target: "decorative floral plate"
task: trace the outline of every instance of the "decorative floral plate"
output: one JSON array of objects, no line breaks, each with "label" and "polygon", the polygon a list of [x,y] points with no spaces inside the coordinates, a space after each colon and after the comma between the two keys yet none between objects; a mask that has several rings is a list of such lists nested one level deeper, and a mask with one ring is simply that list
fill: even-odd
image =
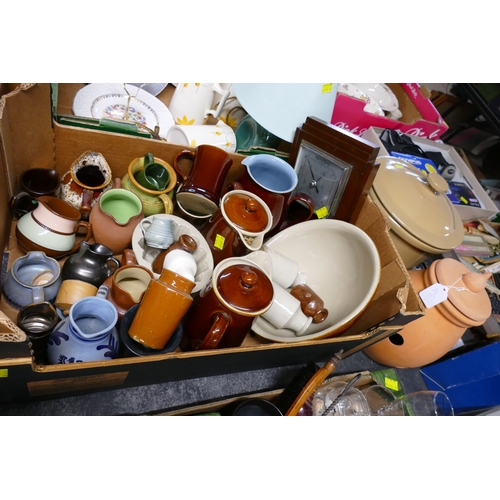
[{"label": "decorative floral plate", "polygon": [[152,130],[159,125],[159,135],[165,138],[168,131],[175,123],[172,115],[165,104],[145,90],[129,84],[102,84],[94,83],[86,86],[77,92],[73,102],[73,113],[77,116],[99,119],[103,118],[132,121],[145,126]]}]

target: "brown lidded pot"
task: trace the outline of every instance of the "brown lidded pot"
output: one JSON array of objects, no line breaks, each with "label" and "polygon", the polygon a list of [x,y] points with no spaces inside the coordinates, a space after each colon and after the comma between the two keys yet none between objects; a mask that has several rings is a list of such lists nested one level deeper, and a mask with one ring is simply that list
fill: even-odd
[{"label": "brown lidded pot", "polygon": [[378,363],[398,368],[414,368],[424,366],[437,360],[451,350],[468,328],[482,325],[491,314],[491,303],[485,289],[485,285],[491,274],[483,274],[472,272],[458,260],[445,258],[433,262],[425,271],[410,270],[409,274],[415,288],[418,293],[427,288],[438,283],[446,287],[451,286],[446,300],[431,307],[425,309],[425,315],[409,323],[397,333],[365,349],[365,353]]},{"label": "brown lidded pot", "polygon": [[250,329],[255,318],[268,310],[273,303],[273,287],[269,278],[263,270],[246,259],[237,257],[226,259],[217,265],[214,270],[211,281],[194,301],[183,320],[184,338],[182,349],[187,350],[198,350],[234,347],[240,346]]},{"label": "brown lidded pot", "polygon": [[210,248],[216,265],[226,258],[243,256],[252,251],[260,250],[266,234],[270,229],[273,221],[271,212],[266,203],[259,197],[245,190],[235,190],[227,193],[221,199],[220,208],[212,217],[201,233],[207,241]]}]

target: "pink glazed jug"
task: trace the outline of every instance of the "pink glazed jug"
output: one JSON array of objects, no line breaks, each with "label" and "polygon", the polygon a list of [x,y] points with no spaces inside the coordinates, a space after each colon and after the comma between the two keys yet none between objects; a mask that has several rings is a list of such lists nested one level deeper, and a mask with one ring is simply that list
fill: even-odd
[{"label": "pink glazed jug", "polygon": [[76,241],[76,233],[81,229],[85,230],[84,241],[88,241],[93,234],[90,222],[82,221],[80,211],[63,200],[52,196],[42,196],[37,198],[38,206],[31,212],[27,213],[20,218],[16,226],[16,235],[19,246],[26,251],[42,251],[48,256],[58,259],[77,251],[80,243]]}]

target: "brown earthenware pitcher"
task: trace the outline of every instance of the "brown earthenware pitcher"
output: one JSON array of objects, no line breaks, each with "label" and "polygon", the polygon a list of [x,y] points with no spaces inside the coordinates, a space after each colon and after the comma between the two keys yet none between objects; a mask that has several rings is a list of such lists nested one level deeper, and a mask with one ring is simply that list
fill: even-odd
[{"label": "brown earthenware pitcher", "polygon": [[[182,211],[193,216],[209,216],[217,211],[225,178],[233,162],[232,158],[221,148],[210,145],[199,145],[195,151],[183,150],[176,154],[173,161],[173,166],[182,182],[177,190],[176,197],[177,204]],[[192,165],[188,174],[184,173],[179,164],[182,158],[192,161]]]},{"label": "brown earthenware pitcher", "polygon": [[120,179],[115,179],[113,188],[101,195],[98,201],[91,210],[89,220],[91,224],[95,241],[104,245],[112,250],[113,254],[121,254],[124,249],[131,247],[133,233],[137,225],[144,218],[143,207],[140,198],[131,191],[121,188],[121,183]]}]

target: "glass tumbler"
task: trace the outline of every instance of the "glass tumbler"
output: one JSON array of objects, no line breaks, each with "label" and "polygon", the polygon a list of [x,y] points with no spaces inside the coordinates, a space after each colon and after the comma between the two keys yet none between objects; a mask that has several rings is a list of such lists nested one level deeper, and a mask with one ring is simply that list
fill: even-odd
[{"label": "glass tumbler", "polygon": [[444,392],[438,391],[419,391],[405,395],[394,401],[389,403],[378,410],[376,414],[379,416],[454,416],[454,410],[450,400]]}]

